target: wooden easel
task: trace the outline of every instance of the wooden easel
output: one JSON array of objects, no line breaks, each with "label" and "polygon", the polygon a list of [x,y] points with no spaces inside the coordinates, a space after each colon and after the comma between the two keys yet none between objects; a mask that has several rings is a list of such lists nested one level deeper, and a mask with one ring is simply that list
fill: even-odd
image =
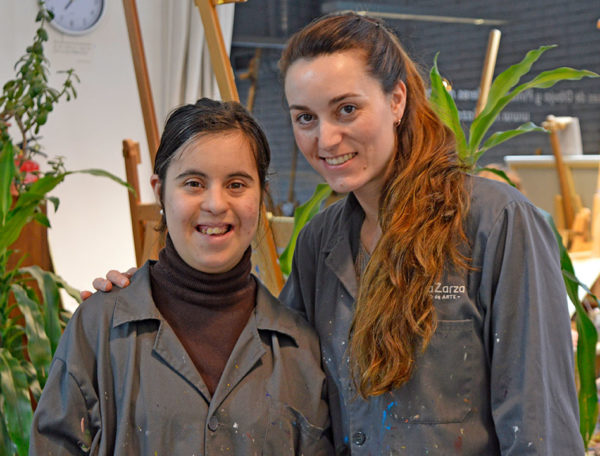
[{"label": "wooden easel", "polygon": [[[153,163],[159,143],[159,137],[152,95],[143,47],[135,0],[123,0],[124,8],[136,77],[150,154]],[[217,81],[221,97],[225,101],[240,101],[232,69],[225,47],[215,5],[242,1],[246,0],[194,0],[202,19],[212,65]],[[278,264],[277,253],[271,228],[263,205],[261,209],[261,222],[253,243],[253,262],[255,269],[262,281],[274,295],[278,295],[284,283],[282,274]],[[157,204],[145,205],[130,196],[130,205],[138,266],[148,258],[146,255],[153,250],[147,248],[147,243],[159,246],[158,235],[151,227],[153,214],[158,212]],[[129,157],[128,178],[131,167],[137,179],[137,168],[133,165],[139,163],[139,146],[138,157]],[[125,140],[124,145],[124,153],[130,154],[136,147]]]}]

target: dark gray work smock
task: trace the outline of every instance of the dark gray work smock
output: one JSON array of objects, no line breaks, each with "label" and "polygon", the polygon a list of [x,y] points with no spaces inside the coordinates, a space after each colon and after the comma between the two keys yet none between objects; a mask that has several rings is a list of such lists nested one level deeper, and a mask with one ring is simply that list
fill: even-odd
[{"label": "dark gray work smock", "polygon": [[574,366],[569,317],[557,246],[552,231],[538,210],[518,191],[505,184],[478,177],[467,177],[472,199],[465,230],[471,245],[472,270],[458,273],[449,268],[431,290],[438,319],[437,329],[426,351],[418,357],[412,378],[401,389],[365,400],[358,398],[350,377],[347,346],[357,288],[354,264],[364,214],[355,197],[351,195],[317,215],[300,234],[296,248],[292,273],[280,297],[284,303],[305,313],[320,337],[323,364],[327,374],[334,439],[338,454],[350,450],[353,455],[536,455],[581,456],[584,451],[578,428],[578,407],[574,382]]},{"label": "dark gray work smock", "polygon": [[72,317],[59,344],[32,426],[30,455],[86,454],[103,455],[259,455],[332,454],[327,430],[329,423],[324,374],[321,370],[318,341],[314,331],[302,317],[281,305],[262,285],[258,286],[256,305],[231,354],[212,398],[189,356],[171,328],[158,311],[151,297],[148,263],[136,273],[129,287],[108,293],[97,293],[82,304]]}]

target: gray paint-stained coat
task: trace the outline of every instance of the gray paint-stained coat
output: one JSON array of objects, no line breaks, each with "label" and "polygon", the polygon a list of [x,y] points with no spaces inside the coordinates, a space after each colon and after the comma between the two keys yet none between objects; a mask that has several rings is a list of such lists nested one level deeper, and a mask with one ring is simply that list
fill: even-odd
[{"label": "gray paint-stained coat", "polygon": [[324,388],[325,378],[320,366],[318,341],[314,332],[302,317],[279,304],[262,285],[258,286],[256,307],[233,349],[213,397],[209,393],[199,373],[173,331],[155,307],[151,295],[147,263],[135,276],[128,288],[105,294],[98,293],[82,304],[69,322],[54,358],[49,377],[34,417],[29,455],[70,454],[131,455],[253,455],[332,454],[328,433],[329,420]]},{"label": "gray paint-stained coat", "polygon": [[305,313],[319,334],[323,363],[327,374],[334,439],[338,453],[350,450],[353,455],[560,455],[582,455],[584,451],[578,428],[578,408],[574,382],[574,363],[566,295],[560,268],[557,245],[550,228],[536,208],[517,191],[505,184],[477,177],[468,177],[471,188],[471,207],[466,223],[473,269],[457,273],[449,268],[431,290],[438,319],[437,329],[426,351],[417,358],[415,370],[408,383],[396,390],[367,400],[358,398],[349,374],[348,337],[357,290],[354,262],[364,214],[353,194],[319,214],[300,232],[292,272],[280,297],[284,303]]}]

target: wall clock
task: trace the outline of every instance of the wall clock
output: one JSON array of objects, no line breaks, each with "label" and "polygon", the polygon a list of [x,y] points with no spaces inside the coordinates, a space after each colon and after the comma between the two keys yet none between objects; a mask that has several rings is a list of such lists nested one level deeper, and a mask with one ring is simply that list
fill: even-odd
[{"label": "wall clock", "polygon": [[51,25],[63,33],[74,35],[81,35],[90,32],[97,25],[104,13],[105,9],[105,0],[46,0],[45,3],[46,8],[54,13],[54,18]]}]

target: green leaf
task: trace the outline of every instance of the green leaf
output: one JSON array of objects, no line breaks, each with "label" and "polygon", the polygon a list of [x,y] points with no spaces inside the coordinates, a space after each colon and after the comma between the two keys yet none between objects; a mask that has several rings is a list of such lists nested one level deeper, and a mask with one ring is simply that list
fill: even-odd
[{"label": "green leaf", "polygon": [[284,274],[289,275],[291,271],[292,261],[297,239],[301,229],[317,214],[323,201],[333,192],[328,184],[318,184],[314,193],[308,201],[295,209],[294,216],[294,226],[291,238],[287,246],[279,258],[280,262],[280,268]]},{"label": "green leaf", "polygon": [[11,217],[4,225],[0,233],[0,252],[5,250],[17,240],[23,228],[33,217],[36,205],[29,207],[24,207],[17,211],[11,211]]},{"label": "green leaf", "polygon": [[526,74],[530,71],[531,67],[541,56],[544,52],[552,48],[556,47],[556,45],[547,45],[528,52],[521,62],[511,66],[496,77],[491,86],[488,95],[487,102],[481,114],[486,114],[496,102],[518,83],[522,76]]},{"label": "green leaf", "polygon": [[20,285],[12,283],[11,288],[15,297],[18,307],[25,320],[25,332],[27,340],[27,351],[32,363],[36,368],[38,372],[44,371],[47,372],[52,358],[51,345],[45,330],[43,316],[42,316],[38,302],[32,299]]},{"label": "green leaf", "polygon": [[35,279],[42,293],[44,301],[43,306],[44,311],[42,315],[43,317],[45,331],[50,342],[52,355],[57,347],[62,333],[59,319],[61,302],[60,301],[59,286],[57,282],[65,283],[61,278],[50,272],[44,270],[38,266],[35,265],[21,268],[18,271],[23,274],[29,274]]},{"label": "green leaf", "polygon": [[537,126],[532,122],[528,122],[523,124],[516,129],[504,131],[500,131],[493,134],[488,138],[481,149],[477,151],[475,158],[475,162],[489,149],[500,144],[505,141],[525,133],[536,132],[548,133],[548,131],[542,127]]},{"label": "green leaf", "polygon": [[561,266],[567,293],[576,310],[576,324],[578,335],[578,339],[576,355],[576,364],[579,374],[580,387],[578,395],[580,414],[580,431],[586,446],[590,440],[594,431],[598,416],[598,398],[595,378],[596,347],[598,336],[595,326],[580,302],[578,294],[578,287],[582,285],[575,275],[573,266],[569,256],[551,216],[546,211],[541,211],[550,225],[555,235],[559,247]]},{"label": "green leaf", "polygon": [[23,205],[28,205],[34,201],[41,202],[46,196],[46,194],[53,190],[59,183],[63,181],[66,174],[61,174],[55,175],[46,175],[34,182],[28,187],[27,191],[21,194],[15,205],[15,209],[17,209]]},{"label": "green leaf", "polygon": [[454,101],[451,96],[445,88],[438,70],[437,63],[438,52],[434,58],[434,64],[430,72],[431,88],[431,92],[429,101],[432,108],[444,123],[455,134],[457,152],[462,161],[468,154],[466,141],[463,128],[460,122],[458,111]]},{"label": "green leaf", "polygon": [[31,426],[33,414],[29,396],[27,376],[18,360],[14,358],[10,352],[3,347],[0,347],[0,386],[2,394],[4,409],[3,419],[10,436],[17,448],[18,454],[23,456],[27,455],[29,443],[29,433]]},{"label": "green leaf", "polygon": [[50,223],[48,218],[45,214],[41,212],[38,212],[34,214],[34,220],[43,226],[50,228]]},{"label": "green leaf", "polygon": [[82,173],[102,177],[106,177],[120,184],[127,188],[129,192],[134,192],[134,189],[125,181],[113,174],[107,171],[100,169],[84,169],[82,170],[70,171],[65,174],[69,174]]},{"label": "green leaf", "polygon": [[473,171],[474,174],[478,174],[483,171],[491,172],[492,173],[498,176],[502,179],[508,184],[516,188],[516,186],[504,171],[497,168],[483,167],[481,168],[475,168]]},{"label": "green leaf", "polygon": [[0,454],[5,455],[14,455],[17,451],[16,447],[12,441],[8,433],[8,430],[5,423],[4,415],[0,410]]},{"label": "green leaf", "polygon": [[563,80],[579,80],[585,77],[598,77],[598,74],[585,70],[577,70],[570,68],[557,68],[557,69],[546,71],[541,73],[532,80],[517,87],[511,92],[501,97],[488,109],[477,116],[471,125],[469,147],[472,150],[477,150],[483,138],[500,113],[509,102],[522,92],[529,89],[538,88],[548,88]]},{"label": "green leaf", "polygon": [[0,155],[0,224],[3,225],[5,221],[8,212],[12,203],[11,186],[15,175],[14,154],[13,148],[11,142],[5,142]]}]

